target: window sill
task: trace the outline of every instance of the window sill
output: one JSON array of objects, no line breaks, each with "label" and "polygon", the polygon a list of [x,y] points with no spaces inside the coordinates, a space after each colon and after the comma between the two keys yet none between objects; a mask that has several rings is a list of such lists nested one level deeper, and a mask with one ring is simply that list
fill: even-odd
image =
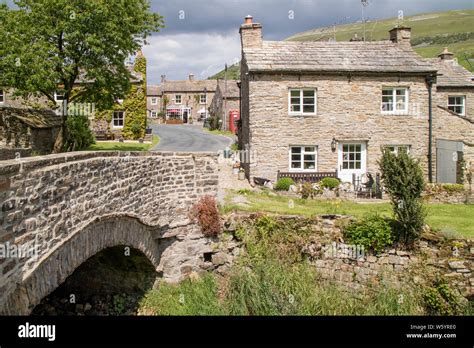
[{"label": "window sill", "polygon": [[313,117],[318,115],[315,113],[310,114],[300,113],[297,114],[289,113],[288,116],[293,117]]},{"label": "window sill", "polygon": [[382,112],[381,115],[384,116],[409,116],[411,115],[407,112]]}]

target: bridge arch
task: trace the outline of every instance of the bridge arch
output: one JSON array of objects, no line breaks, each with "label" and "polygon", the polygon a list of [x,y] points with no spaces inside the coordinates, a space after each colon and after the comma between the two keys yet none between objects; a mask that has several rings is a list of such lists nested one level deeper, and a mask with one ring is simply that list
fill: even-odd
[{"label": "bridge arch", "polygon": [[93,256],[105,249],[116,246],[123,245],[139,250],[144,254],[157,271],[160,271],[160,261],[163,250],[177,240],[173,238],[157,241],[156,236],[160,229],[146,224],[136,218],[128,216],[106,216],[108,217],[97,218],[80,231],[43,257],[36,268],[24,276],[23,280],[9,297],[6,303],[5,314],[26,315],[30,313],[37,304],[59,286],[82,264]]}]

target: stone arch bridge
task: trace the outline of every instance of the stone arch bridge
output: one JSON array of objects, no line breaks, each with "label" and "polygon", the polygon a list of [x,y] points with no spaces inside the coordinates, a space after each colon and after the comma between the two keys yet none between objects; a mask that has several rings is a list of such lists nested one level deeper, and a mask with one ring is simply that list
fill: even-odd
[{"label": "stone arch bridge", "polygon": [[53,155],[0,162],[0,314],[15,315],[29,314],[40,301],[59,286],[79,265],[103,249],[119,245],[127,245],[143,252],[166,281],[177,282],[192,272],[200,269],[204,252],[209,252],[211,242],[203,237],[198,227],[188,219],[189,208],[203,195],[216,195],[218,186],[217,154],[207,153],[164,153],[82,152]]}]

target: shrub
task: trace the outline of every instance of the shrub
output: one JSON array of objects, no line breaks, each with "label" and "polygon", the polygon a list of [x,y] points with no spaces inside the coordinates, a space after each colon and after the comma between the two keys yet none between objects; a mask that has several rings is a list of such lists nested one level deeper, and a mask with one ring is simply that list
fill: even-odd
[{"label": "shrub", "polygon": [[463,314],[466,310],[465,305],[461,304],[460,297],[456,295],[445,280],[437,279],[432,287],[427,287],[423,294],[424,304],[427,310],[429,315],[456,315]]},{"label": "shrub", "polygon": [[330,190],[332,190],[336,188],[340,185],[340,181],[338,179],[334,178],[326,177],[321,180],[320,184],[322,188],[326,188]]},{"label": "shrub", "polygon": [[397,223],[395,234],[397,241],[410,245],[420,236],[424,224],[424,220],[426,215],[422,204],[421,195],[425,187],[424,180],[424,175],[419,162],[411,157],[406,153],[402,152],[396,155],[387,150],[383,150],[383,155],[379,163],[382,174],[382,179],[386,192],[390,195],[394,216]]},{"label": "shrub", "polygon": [[393,242],[392,231],[390,221],[378,215],[370,215],[357,222],[353,223],[347,226],[344,230],[344,235],[348,242],[357,245],[363,245],[366,250],[370,249],[380,253],[386,246],[390,246]]},{"label": "shrub", "polygon": [[135,140],[139,138],[140,138],[141,132],[142,132],[142,128],[141,124],[137,121],[134,121],[131,126],[131,131]]},{"label": "shrub", "polygon": [[288,191],[290,187],[290,186],[295,185],[295,182],[290,178],[282,178],[278,180],[275,186],[275,190],[280,191]]},{"label": "shrub", "polygon": [[195,206],[191,209],[190,216],[193,221],[197,221],[201,229],[201,232],[207,237],[214,237],[220,234],[221,230],[221,225],[220,216],[216,201],[214,197],[210,196],[203,196]]},{"label": "shrub", "polygon": [[302,199],[306,199],[310,198],[313,199],[315,195],[315,189],[314,191],[313,186],[310,182],[306,182],[302,184],[300,191],[301,197]]},{"label": "shrub", "polygon": [[69,116],[66,121],[66,128],[67,128],[65,145],[65,151],[75,151],[82,150],[88,147],[94,143],[94,137],[90,129],[89,124],[88,116],[76,115],[74,116]]}]

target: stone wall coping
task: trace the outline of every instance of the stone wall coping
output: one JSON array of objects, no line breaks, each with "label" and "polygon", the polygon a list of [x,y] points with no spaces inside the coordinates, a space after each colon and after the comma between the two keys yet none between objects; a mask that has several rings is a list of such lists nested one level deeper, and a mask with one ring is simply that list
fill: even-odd
[{"label": "stone wall coping", "polygon": [[214,152],[166,152],[144,151],[85,151],[83,152],[73,152],[48,155],[44,156],[26,157],[19,160],[10,160],[0,161],[0,176],[9,176],[17,174],[22,170],[32,170],[60,164],[75,162],[92,159],[103,158],[147,157],[187,157],[204,158],[208,157],[213,158],[217,158],[218,154]]}]

